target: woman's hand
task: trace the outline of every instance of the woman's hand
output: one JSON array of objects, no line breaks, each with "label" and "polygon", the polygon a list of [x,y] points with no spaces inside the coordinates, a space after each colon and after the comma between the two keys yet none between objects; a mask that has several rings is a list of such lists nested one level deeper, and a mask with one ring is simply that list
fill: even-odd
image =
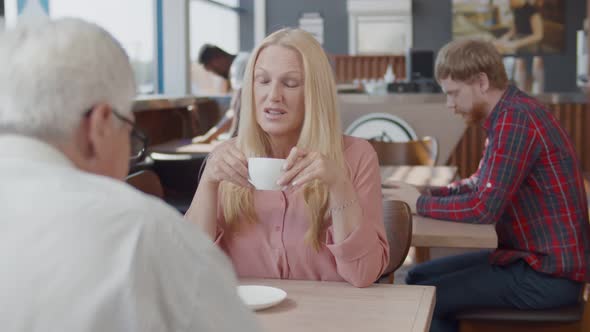
[{"label": "woman's hand", "polygon": [[227,181],[242,187],[252,188],[252,186],[248,180],[248,172],[247,159],[241,151],[236,147],[234,142],[230,141],[222,144],[215,148],[209,155],[205,169],[201,181],[210,184],[217,185],[222,181]]},{"label": "woman's hand", "polygon": [[278,182],[278,185],[283,186],[291,185],[294,187],[300,187],[309,182],[314,180],[318,180],[324,184],[331,188],[346,180],[346,176],[345,169],[340,165],[318,152],[305,150],[294,146],[291,150],[284,166],[285,172]]}]

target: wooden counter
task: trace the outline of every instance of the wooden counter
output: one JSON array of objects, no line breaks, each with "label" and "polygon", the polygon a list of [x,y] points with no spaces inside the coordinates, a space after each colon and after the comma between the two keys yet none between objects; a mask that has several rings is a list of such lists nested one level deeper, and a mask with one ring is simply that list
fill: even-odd
[{"label": "wooden counter", "polygon": [[[481,127],[477,126],[466,127],[462,118],[454,114],[446,108],[444,94],[391,94],[380,96],[372,96],[364,94],[340,94],[339,99],[341,108],[343,128],[346,129],[354,120],[363,115],[371,113],[389,113],[400,117],[410,124],[415,130],[418,136],[433,136],[439,140],[439,156],[437,165],[447,165],[458,166],[460,177],[466,177],[472,174],[476,170],[483,151],[485,135]],[[564,94],[544,94],[535,97],[547,104],[572,139],[585,172],[590,172],[590,150],[588,146],[590,142],[590,110],[587,104],[587,97],[580,93],[568,93]]]}]

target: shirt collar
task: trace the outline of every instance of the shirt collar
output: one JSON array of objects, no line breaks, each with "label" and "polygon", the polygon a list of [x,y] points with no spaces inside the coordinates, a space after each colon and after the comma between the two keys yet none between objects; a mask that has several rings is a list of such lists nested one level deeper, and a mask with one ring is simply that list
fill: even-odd
[{"label": "shirt collar", "polygon": [[508,85],[502,96],[498,102],[488,116],[483,124],[483,128],[487,131],[489,131],[490,127],[500,111],[504,109],[506,105],[511,103],[511,100],[514,95],[516,95],[519,90],[513,85]]},{"label": "shirt collar", "polygon": [[11,135],[0,135],[0,160],[5,159],[16,159],[53,164],[69,167],[74,167],[73,163],[61,152],[55,147],[43,141],[31,137],[9,134]]}]

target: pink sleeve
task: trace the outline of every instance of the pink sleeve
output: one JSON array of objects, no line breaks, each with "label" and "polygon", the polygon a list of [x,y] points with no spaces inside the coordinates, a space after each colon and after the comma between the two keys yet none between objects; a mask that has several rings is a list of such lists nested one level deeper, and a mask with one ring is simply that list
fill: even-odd
[{"label": "pink sleeve", "polygon": [[367,141],[359,141],[349,148],[353,149],[347,157],[354,187],[363,212],[363,220],[355,230],[342,242],[334,245],[332,234],[333,230],[331,225],[327,231],[326,243],[336,260],[338,273],[351,284],[358,287],[366,287],[373,283],[381,276],[389,261],[389,247],[383,223],[381,181],[379,166],[376,153]]}]

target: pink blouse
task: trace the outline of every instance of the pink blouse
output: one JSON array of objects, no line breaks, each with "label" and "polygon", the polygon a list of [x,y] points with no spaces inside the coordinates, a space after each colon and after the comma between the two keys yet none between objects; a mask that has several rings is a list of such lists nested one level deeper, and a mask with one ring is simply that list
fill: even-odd
[{"label": "pink blouse", "polygon": [[357,287],[368,286],[380,277],[389,260],[389,248],[383,225],[381,183],[379,167],[376,153],[370,144],[362,139],[344,136],[344,154],[350,176],[363,212],[363,221],[345,240],[335,244],[332,238],[333,228],[331,218],[326,220],[327,230],[319,252],[304,242],[304,236],[308,228],[308,215],[301,191],[255,191],[254,198],[255,210],[259,220],[254,224],[249,224],[244,220],[239,220],[240,226],[239,231],[230,231],[224,220],[222,210],[218,208],[218,232],[216,242],[231,259],[238,276],[246,277],[338,281],[346,281]]}]

